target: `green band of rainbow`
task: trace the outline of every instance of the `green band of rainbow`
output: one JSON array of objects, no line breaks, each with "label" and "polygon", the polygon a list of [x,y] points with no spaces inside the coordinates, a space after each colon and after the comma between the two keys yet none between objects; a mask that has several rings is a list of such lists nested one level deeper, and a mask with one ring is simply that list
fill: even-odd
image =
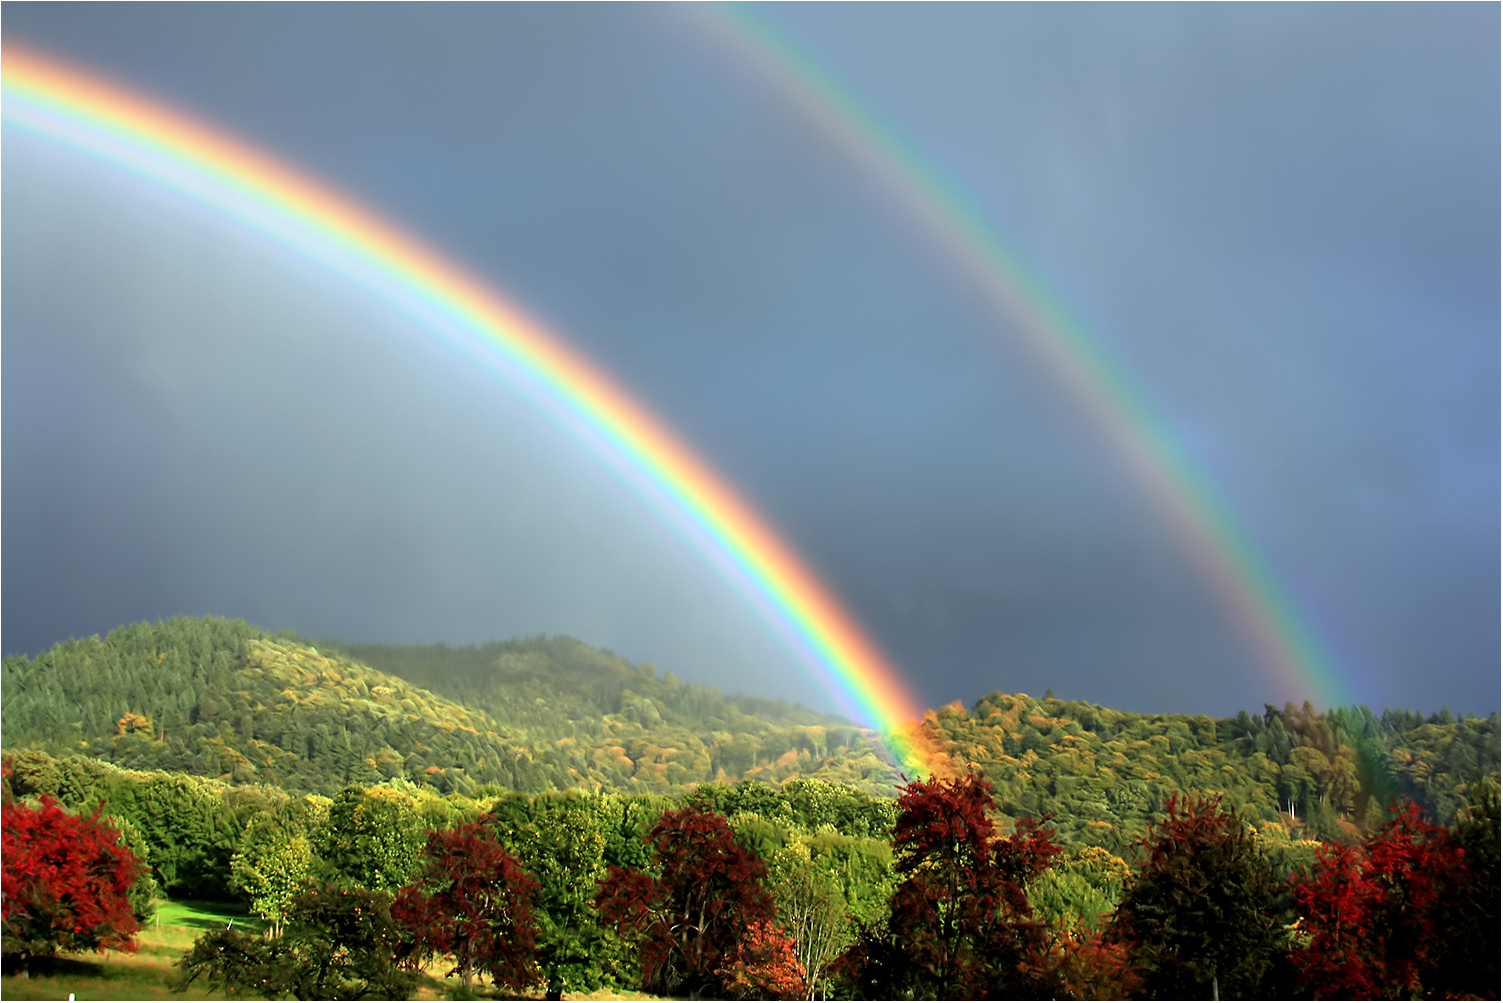
[{"label": "green band of rainbow", "polygon": [[1016,330],[1113,445],[1249,642],[1280,695],[1329,707],[1353,702],[1345,675],[1223,499],[1175,444],[1175,436],[1126,367],[1111,359],[1103,346],[1016,249],[987,222],[987,216],[847,83],[796,45],[771,19],[746,4],[693,8],[702,23],[726,41],[764,79],[786,95],[835,144],[845,149],[963,269],[1012,330]]},{"label": "green band of rainbow", "polygon": [[452,263],[368,210],[236,139],[146,99],[32,51],[6,45],[3,55],[3,117],[6,128],[89,157],[147,180],[299,253],[420,321],[431,334],[496,372],[586,443],[644,496],[788,638],[824,684],[857,716],[884,733],[892,753],[911,772],[944,772],[944,764],[913,727],[920,709],[893,667],[810,569],[729,486],[670,432],[590,363],[512,304]]}]

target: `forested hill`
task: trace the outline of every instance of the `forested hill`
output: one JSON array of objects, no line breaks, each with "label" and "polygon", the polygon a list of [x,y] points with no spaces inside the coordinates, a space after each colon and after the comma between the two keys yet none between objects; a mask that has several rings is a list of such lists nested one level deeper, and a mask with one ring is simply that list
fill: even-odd
[{"label": "forested hill", "polygon": [[[465,647],[397,647],[308,641],[288,634],[269,635],[241,621],[177,619],[122,628],[104,637],[65,642],[35,659],[17,656],[4,659],[0,731],[5,748],[94,757],[133,769],[159,769],[325,794],[399,778],[441,792],[478,796],[488,786],[526,792],[574,788],[671,794],[708,781],[819,779],[890,797],[900,780],[876,734],[781,702],[723,695],[563,636]],[[1449,822],[1473,780],[1499,774],[1499,719],[1348,708],[1322,712],[1292,706],[1229,718],[1136,714],[1085,703],[993,693],[968,709],[957,703],[928,714],[922,724],[958,769],[976,768],[995,785],[999,810],[1012,818],[1047,813],[1066,841],[1122,849],[1157,818],[1175,790],[1220,792],[1274,838],[1343,838],[1373,827],[1396,796],[1414,799],[1436,822]]]},{"label": "forested hill", "polygon": [[[778,783],[800,776],[817,776],[888,795],[897,779],[874,733],[779,702],[727,697],[565,638],[542,638],[476,648],[320,647],[289,634],[270,635],[241,621],[210,618],[135,624],[96,638],[68,641],[33,659],[14,655],[3,660],[0,732],[6,749],[34,748],[56,755],[83,754],[135,769],[162,769],[330,795],[349,783],[370,784],[397,776],[445,792],[470,793],[487,784],[527,792],[574,787],[667,793],[697,782],[759,778]],[[353,657],[355,651],[395,671],[379,672]],[[415,683],[430,684],[467,702],[458,702]]]},{"label": "forested hill", "polygon": [[530,720],[547,733],[557,733],[560,722],[573,717],[605,716],[619,710],[623,691],[629,689],[668,707],[670,717],[690,726],[702,719],[732,720],[745,715],[779,727],[837,726],[850,724],[786,702],[745,695],[724,695],[701,686],[682,685],[670,671],[659,680],[656,669],[647,662],[637,666],[607,650],[593,648],[567,636],[539,637],[464,646],[444,645],[404,646],[319,640],[318,647],[399,677],[457,701],[485,709],[515,724]]},{"label": "forested hill", "polygon": [[1263,714],[1214,719],[1207,716],[1135,714],[1081,702],[994,693],[967,709],[958,702],[926,715],[922,726],[959,769],[976,768],[995,786],[997,807],[1011,818],[1049,813],[1064,840],[1123,850],[1150,821],[1164,819],[1164,808],[1174,791],[1218,791],[1273,838],[1348,839],[1377,828],[1396,799],[1411,798],[1437,823],[1449,823],[1479,778],[1498,779],[1500,768],[1500,716],[1455,718],[1446,710],[1427,718],[1417,712],[1386,710],[1378,716],[1364,706],[1317,713],[1310,705],[1265,706]]}]

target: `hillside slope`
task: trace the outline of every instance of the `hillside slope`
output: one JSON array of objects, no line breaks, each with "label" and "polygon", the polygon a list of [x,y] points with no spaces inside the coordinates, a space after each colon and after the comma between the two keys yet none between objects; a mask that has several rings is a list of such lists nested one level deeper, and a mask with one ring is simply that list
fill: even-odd
[{"label": "hillside slope", "polygon": [[921,726],[959,769],[979,769],[995,785],[998,808],[1014,818],[1048,811],[1064,840],[1124,850],[1151,821],[1162,821],[1168,799],[1174,791],[1218,791],[1271,835],[1341,839],[1377,827],[1395,796],[1413,799],[1437,822],[1449,822],[1476,779],[1499,776],[1499,717],[1454,719],[1445,711],[1428,718],[1408,711],[1386,711],[1380,716],[1361,706],[1318,713],[1308,704],[1221,719],[1177,714],[1149,715],[1118,711],[1083,702],[992,693],[967,710],[958,703],[928,713]]},{"label": "hillside slope", "polygon": [[[105,637],[68,641],[35,658],[8,656],[1,669],[0,731],[5,747],[90,755],[133,769],[177,770],[239,782],[266,782],[292,790],[331,793],[349,783],[367,784],[398,777],[445,792],[469,793],[486,784],[527,792],[574,787],[667,793],[692,783],[753,777],[778,782],[804,775],[840,781],[886,796],[897,778],[872,732],[776,701],[727,698],[565,638],[544,638],[466,649],[314,645],[288,634],[270,635],[238,620],[177,618],[119,628]],[[351,656],[356,650],[398,671],[379,672]],[[432,684],[464,702],[414,683]]]},{"label": "hillside slope", "polygon": [[[402,779],[442,793],[479,794],[489,787],[529,792],[570,788],[670,795],[706,781],[815,779],[843,783],[875,796],[891,797],[900,778],[873,732],[781,702],[728,696],[560,636],[463,647],[354,645],[267,634],[239,621],[180,618],[62,644],[37,658],[4,659],[0,733],[5,748],[91,756],[133,769],[177,770],[236,783],[268,783],[295,792],[333,793],[344,786]],[[1317,713],[1306,704],[1228,718],[1130,713],[1081,702],[992,693],[970,707],[952,703],[916,722],[958,770],[979,769],[995,785],[999,810],[1010,818],[1048,813],[1063,839],[1125,851],[1178,790],[1219,792],[1273,836],[1339,838],[1377,826],[1395,797],[1413,798],[1436,822],[1448,822],[1475,779],[1499,776],[1499,720],[1349,708]]]},{"label": "hillside slope", "polygon": [[319,642],[356,660],[486,712],[505,724],[512,736],[538,747],[587,750],[587,758],[571,763],[604,785],[620,788],[646,769],[660,789],[709,780],[763,779],[776,784],[800,775],[870,787],[870,793],[890,796],[898,775],[881,759],[887,755],[870,730],[781,701],[731,695],[657,671],[651,664],[635,665],[611,652],[593,649],[569,637],[538,637],[476,646],[393,646]]}]

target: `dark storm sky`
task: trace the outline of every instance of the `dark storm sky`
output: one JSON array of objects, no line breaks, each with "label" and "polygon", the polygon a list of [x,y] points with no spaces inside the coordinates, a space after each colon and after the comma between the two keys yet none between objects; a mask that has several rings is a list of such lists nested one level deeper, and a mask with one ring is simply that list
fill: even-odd
[{"label": "dark storm sky", "polygon": [[[1044,692],[1131,709],[1225,714],[1286,699],[1108,442],[948,256],[865,168],[687,6],[9,4],[5,5],[3,37],[74,61],[237,133],[375,208],[502,289],[615,376],[744,493],[843,598],[929,706],[1002,690]],[[1372,704],[1488,713],[1499,708],[1499,9],[1494,5],[874,5],[769,6],[758,14],[857,92],[1019,250],[1155,404],[1335,658],[1347,697]],[[593,458],[496,382],[339,282],[144,184],[7,132],[3,153],[3,650],[24,653],[143,618],[210,612],[347,640],[457,643],[561,631],[715,686],[837,706],[735,591]]]}]

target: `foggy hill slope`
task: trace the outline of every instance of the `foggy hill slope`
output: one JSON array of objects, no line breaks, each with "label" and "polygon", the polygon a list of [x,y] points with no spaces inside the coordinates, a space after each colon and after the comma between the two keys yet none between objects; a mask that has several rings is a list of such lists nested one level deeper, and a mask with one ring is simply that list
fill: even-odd
[{"label": "foggy hill slope", "polygon": [[[635,664],[608,650],[593,648],[568,636],[540,636],[468,646],[433,645],[411,646],[354,643],[326,640],[316,642],[320,650],[331,651],[463,703],[483,709],[514,726],[537,728],[550,735],[567,733],[569,722],[622,713],[651,725],[661,721],[688,727],[718,725],[720,730],[743,731],[758,722],[778,728],[852,728],[851,723],[781,701],[741,695],[730,695],[693,683],[681,683],[670,671],[661,677],[650,663]],[[633,697],[649,700],[658,712],[632,708]]]},{"label": "foggy hill slope", "polygon": [[541,747],[588,752],[587,765],[574,767],[592,785],[630,791],[634,781],[658,792],[712,780],[761,779],[775,784],[800,776],[842,782],[882,796],[891,796],[899,777],[874,733],[847,721],[781,701],[743,695],[730,695],[629,660],[566,636],[537,637],[466,646],[402,646],[323,641],[319,645],[495,716],[515,737]]},{"label": "foggy hill slope", "polygon": [[[34,748],[57,755],[84,754],[136,769],[164,769],[328,794],[349,783],[370,784],[397,776],[445,792],[469,793],[487,785],[525,791],[578,787],[667,793],[692,783],[753,777],[775,782],[812,775],[889,795],[896,778],[872,732],[780,702],[727,697],[564,638],[542,638],[476,648],[416,649],[310,643],[287,633],[271,635],[243,622],[210,617],[130,625],[100,638],[67,641],[33,659],[17,655],[4,659],[0,734],[7,749]],[[400,671],[384,672],[361,663],[355,650]]]}]

